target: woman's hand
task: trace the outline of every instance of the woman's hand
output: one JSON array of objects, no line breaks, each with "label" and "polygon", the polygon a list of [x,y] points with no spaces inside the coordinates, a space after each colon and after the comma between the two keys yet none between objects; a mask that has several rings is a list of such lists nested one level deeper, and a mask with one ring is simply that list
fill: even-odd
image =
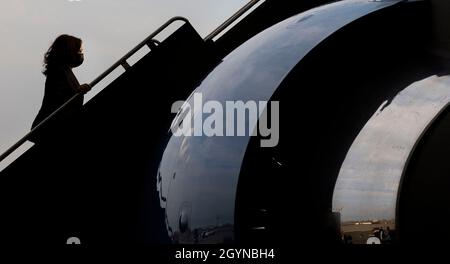
[{"label": "woman's hand", "polygon": [[79,88],[80,92],[85,93],[86,93],[91,90],[91,86],[88,84],[81,84]]}]

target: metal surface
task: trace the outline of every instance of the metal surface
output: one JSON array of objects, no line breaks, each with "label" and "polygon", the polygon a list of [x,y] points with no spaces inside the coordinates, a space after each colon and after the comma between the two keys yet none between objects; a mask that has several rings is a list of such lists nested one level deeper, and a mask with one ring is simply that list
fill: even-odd
[{"label": "metal surface", "polygon": [[[236,190],[241,166],[250,136],[231,137],[181,136],[172,136],[167,145],[160,166],[157,186],[160,196],[160,204],[166,211],[166,222],[169,235],[175,242],[223,243],[233,239],[233,231]],[[370,13],[395,4],[401,1],[372,2],[366,1],[343,1],[313,9],[288,19],[268,29],[249,40],[229,55],[202,83],[194,92],[202,94],[204,101],[215,100],[225,105],[225,101],[268,101],[292,69],[315,47],[342,27]],[[187,202],[191,204],[190,231],[179,230],[179,217],[180,207]],[[193,96],[186,101],[192,105]],[[207,238],[202,239],[205,232],[209,234]],[[173,124],[182,123],[177,120]],[[173,174],[178,175],[174,180]]]},{"label": "metal surface", "polygon": [[385,101],[367,123],[353,143],[341,168],[335,188],[333,200],[333,210],[341,212],[342,222],[342,229],[345,234],[358,234],[367,238],[374,228],[390,229],[394,231],[396,224],[397,201],[403,173],[417,144],[434,121],[447,106],[450,102],[450,76],[439,77],[433,76],[408,86],[393,98],[391,102]]}]

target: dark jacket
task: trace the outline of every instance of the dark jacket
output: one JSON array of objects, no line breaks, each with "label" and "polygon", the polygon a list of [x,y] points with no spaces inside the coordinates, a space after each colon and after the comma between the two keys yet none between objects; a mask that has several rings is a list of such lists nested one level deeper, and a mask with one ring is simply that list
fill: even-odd
[{"label": "dark jacket", "polygon": [[[32,129],[42,121],[75,95],[78,91],[80,85],[77,79],[69,67],[59,67],[51,69],[47,72],[47,76],[45,84],[45,91],[42,105],[32,125]],[[61,125],[61,123],[66,121],[81,111],[83,103],[83,95],[81,95],[69,105],[47,124],[40,129],[30,140],[34,142],[45,133],[46,134],[56,126]]]}]

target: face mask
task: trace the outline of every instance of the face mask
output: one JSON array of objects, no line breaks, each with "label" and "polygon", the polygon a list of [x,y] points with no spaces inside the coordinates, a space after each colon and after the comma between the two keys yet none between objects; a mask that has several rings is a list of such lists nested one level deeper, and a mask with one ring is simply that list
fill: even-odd
[{"label": "face mask", "polygon": [[72,67],[77,67],[81,65],[83,63],[84,59],[84,54],[78,54],[74,60],[72,64]]}]

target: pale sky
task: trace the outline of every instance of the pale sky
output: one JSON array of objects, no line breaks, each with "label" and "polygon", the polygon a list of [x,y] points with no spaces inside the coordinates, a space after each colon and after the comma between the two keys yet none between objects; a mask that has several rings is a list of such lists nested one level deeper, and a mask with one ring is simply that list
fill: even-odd
[{"label": "pale sky", "polygon": [[[45,76],[41,74],[43,55],[56,37],[64,33],[74,35],[83,39],[85,63],[74,71],[81,83],[89,83],[121,57],[170,18],[174,16],[183,16],[189,19],[203,38],[249,1],[246,0],[119,0],[2,0],[0,12],[0,32],[1,36],[0,71],[0,153],[2,153],[28,132],[32,122],[40,107],[44,90]],[[85,97],[87,101],[102,87],[97,87]],[[0,163],[0,169],[4,167]]]}]

